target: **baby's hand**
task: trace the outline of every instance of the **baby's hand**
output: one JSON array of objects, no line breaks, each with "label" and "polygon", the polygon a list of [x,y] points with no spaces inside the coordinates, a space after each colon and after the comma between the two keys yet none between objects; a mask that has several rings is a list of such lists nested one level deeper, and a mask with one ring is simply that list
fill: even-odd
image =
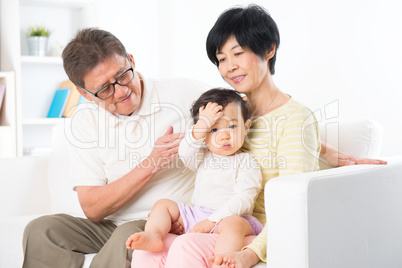
[{"label": "baby's hand", "polygon": [[223,109],[224,108],[216,103],[209,102],[204,108],[204,106],[200,107],[199,112],[199,118],[197,122],[197,125],[201,121],[209,131],[211,128],[220,117],[222,117],[223,113],[222,111]]},{"label": "baby's hand", "polygon": [[198,140],[199,139],[204,138],[206,133],[210,131],[212,126],[214,125],[219,118],[223,116],[223,111],[222,113],[223,108],[222,106],[215,103],[210,102],[205,106],[203,106],[199,108],[199,113],[198,120],[193,129],[193,137]]},{"label": "baby's hand", "polygon": [[208,233],[215,227],[216,223],[217,222],[213,222],[207,219],[199,222],[191,228],[189,232],[192,233]]}]

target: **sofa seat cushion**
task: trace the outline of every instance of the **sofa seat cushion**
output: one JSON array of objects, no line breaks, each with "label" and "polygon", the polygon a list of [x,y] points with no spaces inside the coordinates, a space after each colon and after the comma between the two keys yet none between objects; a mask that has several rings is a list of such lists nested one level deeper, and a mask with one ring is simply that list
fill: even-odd
[{"label": "sofa seat cushion", "polygon": [[48,182],[50,198],[50,209],[51,213],[64,213],[80,217],[85,217],[79,203],[77,193],[73,189],[71,182],[71,167],[69,155],[69,142],[68,140],[71,134],[71,120],[67,117],[63,122],[54,126],[52,132],[52,151],[49,159],[48,178]]},{"label": "sofa seat cushion", "polygon": [[30,221],[34,219],[43,215],[35,215],[12,217],[0,217],[0,231],[2,229],[0,242],[1,256],[8,256],[5,258],[0,258],[0,267],[22,267],[23,257],[22,243],[23,233],[26,226]]}]

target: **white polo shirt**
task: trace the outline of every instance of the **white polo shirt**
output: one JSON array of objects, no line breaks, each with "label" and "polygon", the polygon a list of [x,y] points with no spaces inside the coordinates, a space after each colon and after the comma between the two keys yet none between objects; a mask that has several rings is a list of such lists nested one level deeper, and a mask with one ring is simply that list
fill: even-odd
[{"label": "white polo shirt", "polygon": [[[142,104],[132,116],[117,116],[101,108],[93,102],[83,102],[71,118],[72,137],[70,140],[72,172],[72,187],[81,186],[102,186],[115,181],[124,176],[150,154],[157,139],[165,133],[169,126],[173,126],[175,132],[185,132],[192,124],[190,109],[194,101],[205,91],[210,88],[206,85],[193,80],[185,79],[156,80],[152,79],[144,79],[144,86]],[[139,219],[146,219],[149,212],[156,201],[162,198],[168,198],[176,201],[189,202],[193,190],[194,180],[194,173],[185,167],[182,161],[178,159],[168,167],[163,169],[152,178],[149,182],[131,201],[118,211],[107,218],[118,224]]]}]

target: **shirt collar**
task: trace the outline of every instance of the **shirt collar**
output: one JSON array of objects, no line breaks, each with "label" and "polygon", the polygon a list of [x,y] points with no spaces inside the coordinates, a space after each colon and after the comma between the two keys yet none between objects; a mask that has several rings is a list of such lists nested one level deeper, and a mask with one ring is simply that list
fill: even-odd
[{"label": "shirt collar", "polygon": [[132,114],[136,114],[141,116],[145,116],[153,114],[159,111],[160,109],[160,104],[158,95],[153,80],[144,78],[143,76],[139,74],[142,79],[144,87],[143,91],[141,104],[139,108]]}]

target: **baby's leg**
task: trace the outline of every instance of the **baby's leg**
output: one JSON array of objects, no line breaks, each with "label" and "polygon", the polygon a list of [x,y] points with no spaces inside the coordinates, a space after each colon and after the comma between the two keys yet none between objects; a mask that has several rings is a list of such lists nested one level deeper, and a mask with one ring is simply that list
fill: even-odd
[{"label": "baby's leg", "polygon": [[163,248],[163,239],[168,233],[170,231],[172,222],[178,221],[183,226],[182,220],[180,216],[179,209],[176,202],[167,199],[163,199],[156,202],[152,209],[151,213],[147,222],[145,226],[145,231],[133,234],[128,239],[126,243],[126,247],[130,249],[137,249],[149,251],[161,251]]},{"label": "baby's leg", "polygon": [[215,254],[222,254],[226,253],[239,251],[243,247],[244,241],[245,236],[249,235],[253,232],[250,225],[243,217],[232,215],[234,216],[229,216],[225,218],[219,223],[214,232],[219,234],[216,244],[215,249]]}]

